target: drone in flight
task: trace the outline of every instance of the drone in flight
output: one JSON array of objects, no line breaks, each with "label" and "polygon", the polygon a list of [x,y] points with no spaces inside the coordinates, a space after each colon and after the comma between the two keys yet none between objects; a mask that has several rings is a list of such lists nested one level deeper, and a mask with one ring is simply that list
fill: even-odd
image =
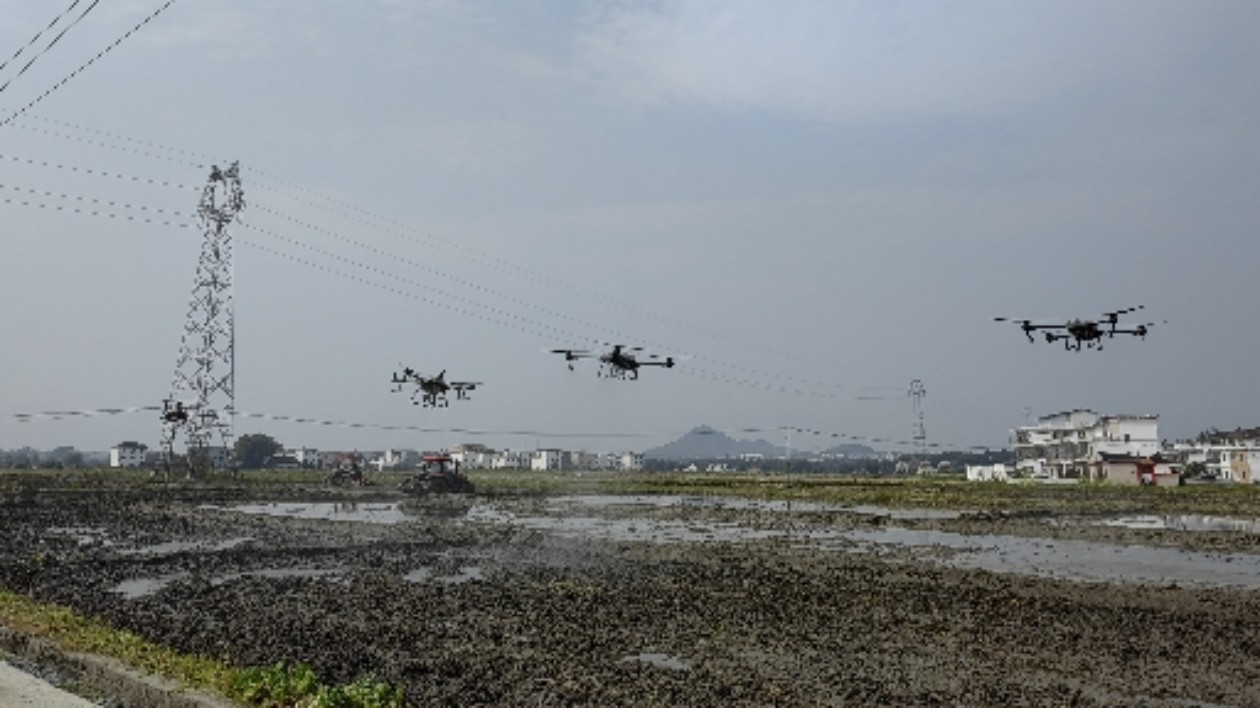
[{"label": "drone in flight", "polygon": [[1094,319],[1075,318],[1061,324],[1036,324],[1030,319],[999,317],[993,318],[999,322],[1013,322],[1018,324],[1030,342],[1035,342],[1033,332],[1043,331],[1046,342],[1051,343],[1062,340],[1067,351],[1080,351],[1084,348],[1102,351],[1104,339],[1113,338],[1117,335],[1129,335],[1144,338],[1156,323],[1150,322],[1127,326],[1122,326],[1118,319],[1123,315],[1141,310],[1145,307],[1140,305],[1103,313],[1102,318]]},{"label": "drone in flight", "polygon": [[550,353],[563,354],[570,370],[574,370],[574,361],[586,358],[599,358],[600,367],[597,373],[601,377],[625,380],[637,380],[640,369],[644,367],[654,367],[673,368],[678,360],[671,356],[663,357],[652,354],[640,354],[644,347],[633,347],[614,343],[610,351],[600,354],[596,354],[586,350],[568,349],[551,349]]},{"label": "drone in flight", "polygon": [[480,382],[460,381],[445,381],[445,370],[432,377],[425,377],[410,367],[404,367],[402,374],[394,373],[391,378],[395,392],[400,392],[405,384],[413,384],[415,388],[411,396],[413,404],[436,408],[449,406],[448,391],[454,391],[456,400],[469,400],[468,393],[476,389]]}]

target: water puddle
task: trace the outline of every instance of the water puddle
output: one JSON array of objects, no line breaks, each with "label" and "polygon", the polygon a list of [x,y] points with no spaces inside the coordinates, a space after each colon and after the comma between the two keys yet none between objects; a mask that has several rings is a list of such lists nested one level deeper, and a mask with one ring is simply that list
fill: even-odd
[{"label": "water puddle", "polygon": [[47,530],[50,533],[69,537],[81,546],[91,546],[95,545],[108,546],[115,545],[108,537],[108,530],[101,527],[52,527]]},{"label": "water puddle", "polygon": [[222,510],[240,513],[302,519],[334,521],[350,521],[381,524],[395,524],[414,520],[414,517],[404,512],[399,503],[315,502],[274,502],[276,503],[246,504],[225,507],[208,505],[201,508]]},{"label": "water puddle", "polygon": [[210,581],[213,586],[222,585],[240,579],[248,577],[269,578],[312,578],[337,577],[341,576],[341,571],[336,569],[304,568],[274,568],[254,571],[245,571],[217,576]]},{"label": "water puddle", "polygon": [[793,512],[808,513],[844,512],[898,519],[947,520],[960,518],[964,512],[953,510],[910,508],[894,508],[871,505],[854,505],[848,506],[813,502],[786,500],[759,500],[720,496],[648,495],[569,495],[556,497],[548,501],[553,505],[586,506],[605,507],[700,508],[787,513]]},{"label": "water puddle", "polygon": [[660,653],[643,652],[638,654],[624,656],[619,663],[644,663],[658,668],[675,671],[689,671],[692,666],[692,662],[676,656]]},{"label": "water puddle", "polygon": [[1094,582],[1122,582],[1260,588],[1260,555],[1207,553],[1155,547],[1000,535],[981,535],[890,526],[874,528],[824,528],[798,529],[766,528],[729,522],[715,523],[645,518],[606,518],[586,516],[517,516],[489,505],[475,505],[469,512],[468,521],[511,525],[575,538],[664,543],[736,543],[779,538],[803,547],[830,551],[868,553],[876,555],[909,554],[910,558],[962,568]]},{"label": "water puddle", "polygon": [[186,572],[178,572],[165,575],[148,577],[135,578],[122,581],[115,586],[112,591],[120,594],[126,599],[135,599],[155,594],[171,583],[191,576]]},{"label": "water puddle", "polygon": [[130,549],[119,550],[120,555],[168,555],[188,551],[199,551],[212,552],[231,549],[252,540],[250,537],[240,537],[217,542],[203,541],[172,541]]},{"label": "water puddle", "polygon": [[1129,515],[1092,521],[1097,525],[1150,530],[1169,530],[1193,532],[1215,531],[1222,532],[1235,532],[1247,534],[1260,534],[1260,520],[1256,519],[1236,518],[1206,515],[1180,514],[1182,515]]},{"label": "water puddle", "polygon": [[[112,591],[120,594],[126,599],[135,599],[156,594],[173,582],[191,577],[190,572],[183,571],[163,575],[133,578],[122,581],[113,587]],[[295,577],[312,578],[340,576],[341,571],[333,569],[291,568],[276,568],[225,574],[213,577],[210,581],[211,585],[218,586],[246,577],[281,578]]]},{"label": "water puddle", "polygon": [[642,518],[608,518],[588,516],[518,516],[486,505],[476,505],[468,511],[467,521],[505,524],[554,533],[563,536],[576,538],[595,537],[605,540],[676,543],[697,542],[735,542],[761,539],[784,535],[783,531],[754,528],[734,523],[718,523]]},{"label": "water puddle", "polygon": [[857,529],[843,533],[847,540],[912,549],[918,557],[956,567],[1083,581],[1260,588],[1260,555],[1208,553],[1169,548],[1084,541],[992,535],[973,535],[939,531],[887,527],[876,529]]}]

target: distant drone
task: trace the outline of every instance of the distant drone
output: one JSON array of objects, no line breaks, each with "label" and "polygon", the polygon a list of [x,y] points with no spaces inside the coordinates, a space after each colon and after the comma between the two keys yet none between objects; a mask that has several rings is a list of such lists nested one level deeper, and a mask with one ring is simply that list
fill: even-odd
[{"label": "distant drone", "polygon": [[1103,340],[1119,334],[1136,336],[1144,339],[1156,322],[1150,322],[1139,324],[1126,328],[1119,326],[1119,316],[1144,309],[1142,305],[1104,313],[1100,319],[1072,319],[1062,324],[1035,324],[1029,319],[999,317],[993,318],[999,322],[1013,322],[1018,323],[1030,342],[1034,342],[1033,331],[1044,330],[1045,340],[1049,343],[1063,341],[1067,351],[1080,351],[1084,349],[1103,350]]},{"label": "distant drone", "polygon": [[169,399],[163,400],[163,410],[161,416],[163,422],[172,425],[179,425],[187,422],[189,417],[189,412],[184,406],[183,401],[177,401],[173,402]]},{"label": "distant drone", "polygon": [[444,378],[446,371],[444,370],[434,377],[425,377],[409,367],[404,367],[402,374],[394,373],[390,381],[395,384],[394,392],[400,392],[405,384],[413,384],[415,388],[411,396],[413,404],[428,407],[449,407],[449,401],[446,395],[448,391],[455,391],[456,400],[469,400],[468,393],[476,389],[480,382],[455,381],[447,382]]},{"label": "distant drone", "polygon": [[603,377],[624,380],[637,380],[639,371],[642,367],[654,367],[673,368],[676,364],[676,357],[668,356],[634,354],[643,351],[643,347],[632,347],[615,343],[610,351],[597,355],[586,350],[566,349],[551,349],[550,353],[563,354],[570,370],[574,370],[574,361],[585,358],[598,358],[600,365],[597,375]]}]

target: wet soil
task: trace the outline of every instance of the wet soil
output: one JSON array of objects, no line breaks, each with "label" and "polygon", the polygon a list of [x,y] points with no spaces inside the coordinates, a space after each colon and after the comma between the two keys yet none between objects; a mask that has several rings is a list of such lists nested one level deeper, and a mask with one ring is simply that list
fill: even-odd
[{"label": "wet soil", "polygon": [[[387,490],[332,491],[232,488],[15,490],[0,493],[0,587],[66,605],[185,652],[213,655],[243,667],[285,660],[309,663],[327,679],[346,682],[369,674],[402,687],[413,705],[836,705],[853,704],[1072,705],[1260,705],[1260,590],[1153,582],[1082,582],[954,567],[892,545],[823,547],[801,542],[811,533],[896,525],[969,533],[1077,539],[1244,553],[1256,550],[1252,534],[1123,528],[1025,516],[973,515],[957,518],[893,519],[878,513],[687,504],[640,507],[591,504],[576,508],[544,498],[460,497],[407,500]],[[565,515],[644,523],[672,520],[710,537],[704,541],[643,540],[542,529],[510,520]],[[243,513],[238,506],[275,502],[347,504],[345,514]],[[401,518],[375,519],[354,512],[403,502]],[[712,528],[736,528],[793,533],[714,534]]]}]

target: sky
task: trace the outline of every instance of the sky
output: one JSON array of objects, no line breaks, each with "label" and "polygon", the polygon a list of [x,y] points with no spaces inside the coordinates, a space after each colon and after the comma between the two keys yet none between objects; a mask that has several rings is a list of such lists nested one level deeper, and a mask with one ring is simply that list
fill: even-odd
[{"label": "sky", "polygon": [[[707,0],[583,2],[124,0],[46,2],[8,3],[0,42],[0,447],[105,449],[123,440],[159,444],[155,412],[24,421],[17,413],[154,406],[170,395],[203,237],[195,208],[212,166],[240,162],[246,207],[229,229],[234,250],[235,400],[237,434],[267,433],[289,447],[438,449],[469,441],[516,449],[643,450],[704,424],[743,437],[789,441],[801,451],[875,437],[879,449],[906,449],[916,425],[908,388],[920,379],[926,440],[945,448],[1008,445],[1011,428],[1060,410],[1159,415],[1161,438],[1188,438],[1209,427],[1257,426],[1255,300],[1260,224],[1260,4],[1243,1],[896,2]],[[1080,354],[1026,338],[1000,316],[1055,323],[1141,305],[1125,322],[1157,322],[1145,340],[1123,336]],[[549,348],[607,349],[614,342],[680,358],[675,369],[649,369],[635,382],[600,379],[591,360],[571,372]],[[443,410],[415,406],[388,381],[403,366],[483,385]]]}]

